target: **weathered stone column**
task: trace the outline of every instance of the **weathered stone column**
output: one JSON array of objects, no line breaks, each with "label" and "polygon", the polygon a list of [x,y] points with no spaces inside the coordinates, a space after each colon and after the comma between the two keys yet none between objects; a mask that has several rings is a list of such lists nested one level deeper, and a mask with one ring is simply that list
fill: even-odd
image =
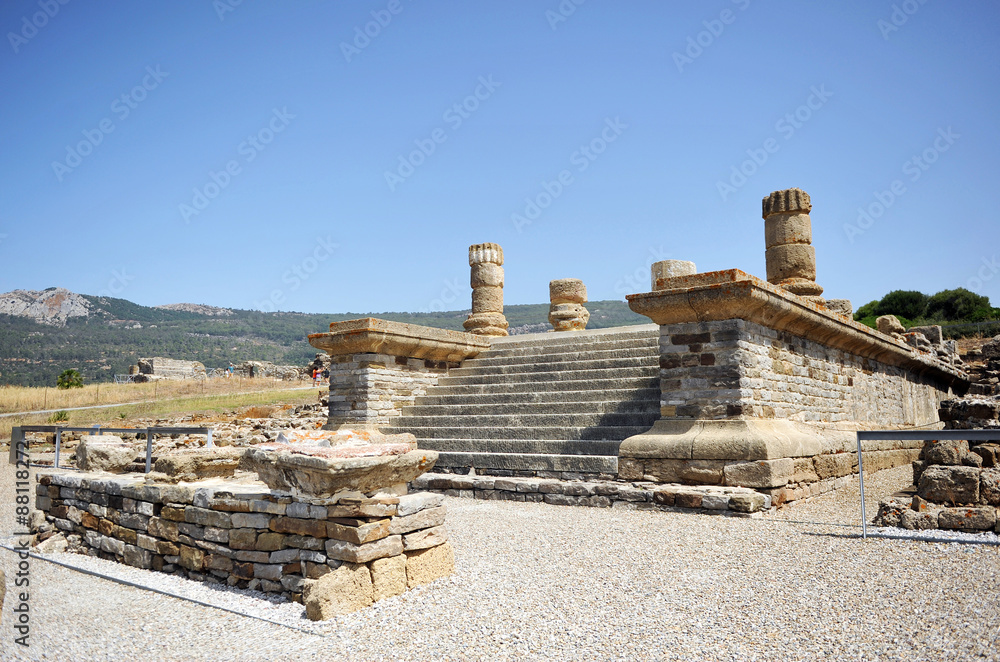
[{"label": "weathered stone column", "polygon": [[589,312],[583,304],[587,301],[587,293],[585,285],[580,279],[555,279],[549,283],[550,297],[550,308],[548,319],[556,332],[563,331],[584,330],[590,318]]},{"label": "weathered stone column", "polygon": [[504,283],[503,260],[503,250],[497,243],[485,243],[469,246],[469,261],[471,269],[472,311],[463,325],[466,331],[474,334],[492,336],[507,336],[508,323],[503,313],[503,287]]},{"label": "weathered stone column", "polygon": [[660,291],[665,289],[664,281],[673,278],[693,275],[697,272],[695,263],[690,261],[678,260],[666,260],[657,262],[651,264],[651,291]]},{"label": "weathered stone column", "polygon": [[792,293],[820,304],[826,303],[821,295],[824,289],[815,282],[816,274],[815,250],[811,243],[810,196],[799,188],[773,192],[762,200],[765,229],[767,281]]}]

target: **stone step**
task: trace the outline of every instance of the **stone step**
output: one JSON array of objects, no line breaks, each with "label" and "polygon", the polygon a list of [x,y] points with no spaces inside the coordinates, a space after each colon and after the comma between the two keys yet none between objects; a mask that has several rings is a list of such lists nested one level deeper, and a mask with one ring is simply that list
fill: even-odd
[{"label": "stone step", "polygon": [[616,399],[585,401],[547,402],[498,402],[491,400],[480,403],[462,403],[424,404],[419,402],[414,406],[402,408],[402,415],[408,419],[413,416],[426,417],[475,416],[533,414],[571,414],[575,415],[623,413],[658,413],[660,409],[659,393],[643,399]]},{"label": "stone step", "polygon": [[[576,331],[557,334],[536,334],[494,339],[489,350],[482,352],[479,356],[483,358],[509,356],[532,356],[559,353],[567,353],[592,350],[627,349],[642,347],[657,347],[659,340],[659,330],[654,324],[638,332],[589,336],[578,336]],[[512,340],[512,338],[523,338],[526,340]]]},{"label": "stone step", "polygon": [[476,366],[465,366],[450,370],[448,374],[449,378],[477,375],[486,376],[498,376],[560,372],[572,372],[594,370],[606,371],[611,370],[631,370],[637,368],[659,369],[658,356],[650,356],[641,357],[609,358],[577,360],[570,358],[566,360],[539,363],[531,362],[519,362],[502,365]]},{"label": "stone step", "polygon": [[500,407],[539,404],[552,404],[559,403],[570,406],[593,404],[596,408],[606,403],[623,403],[623,404],[652,402],[659,408],[660,390],[657,379],[656,385],[643,388],[599,389],[577,390],[551,390],[512,392],[506,391],[486,394],[462,392],[450,395],[445,394],[437,395],[440,389],[433,389],[428,395],[418,396],[413,407],[404,408],[404,413],[416,407],[433,406],[454,406],[481,405],[489,407]]},{"label": "stone step", "polygon": [[651,378],[659,376],[659,366],[645,365],[627,368],[588,369],[567,371],[548,371],[525,373],[516,373],[503,376],[476,374],[442,377],[437,384],[442,387],[461,386],[500,383],[511,385],[533,382],[547,383],[582,380],[587,381],[644,377]]},{"label": "stone step", "polygon": [[601,378],[581,379],[579,374],[576,379],[552,381],[522,381],[514,382],[498,381],[483,383],[439,384],[427,391],[427,396],[478,395],[541,393],[549,394],[567,391],[593,390],[598,392],[615,390],[659,388],[659,376],[632,376],[612,378]]},{"label": "stone step", "polygon": [[472,467],[480,469],[527,471],[568,472],[617,474],[618,457],[603,456],[571,455],[459,452],[440,452],[437,467]]},{"label": "stone step", "polygon": [[487,366],[512,365],[521,362],[530,362],[535,364],[552,363],[570,360],[614,359],[619,358],[636,358],[643,357],[652,359],[652,363],[658,363],[659,351],[656,343],[650,343],[639,346],[628,348],[622,348],[617,345],[609,349],[580,350],[576,348],[563,352],[555,352],[530,356],[514,355],[494,355],[493,350],[489,350],[472,359],[462,362],[462,368],[473,367],[478,368]]},{"label": "stone step", "polygon": [[617,457],[620,441],[589,440],[537,440],[503,439],[475,440],[465,439],[421,439],[418,448],[450,453],[459,452],[525,454],[611,456]]},{"label": "stone step", "polygon": [[653,423],[644,425],[598,426],[538,426],[509,428],[503,427],[486,427],[473,429],[465,425],[447,425],[459,421],[455,419],[441,420],[446,424],[430,427],[410,427],[407,419],[402,419],[396,424],[380,428],[384,433],[393,434],[411,432],[419,439],[448,438],[569,440],[615,440],[620,441],[648,430]]},{"label": "stone step", "polygon": [[[412,415],[400,419],[399,427],[403,427],[419,436],[422,430],[433,428],[475,429],[477,433],[473,435],[458,435],[463,436],[480,437],[481,433],[498,429],[500,434],[518,428],[572,428],[583,429],[629,427],[650,427],[660,415],[658,406],[656,412],[650,411],[623,413],[528,413],[523,414],[509,413],[494,413],[483,415],[466,415],[444,416]],[[569,439],[573,438],[560,436],[555,439]],[[616,437],[596,437],[602,439]]]}]

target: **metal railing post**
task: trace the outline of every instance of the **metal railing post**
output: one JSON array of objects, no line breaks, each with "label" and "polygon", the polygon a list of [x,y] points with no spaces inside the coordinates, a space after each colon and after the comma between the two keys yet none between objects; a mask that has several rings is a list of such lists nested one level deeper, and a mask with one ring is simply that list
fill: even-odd
[{"label": "metal railing post", "polygon": [[55,434],[55,451],[54,468],[59,468],[60,455],[61,449],[61,437],[62,431],[61,427],[57,427]]},{"label": "metal railing post", "polygon": [[858,467],[859,471],[859,479],[861,498],[862,539],[867,539],[867,526],[865,500],[865,494],[863,472],[862,447],[861,434],[856,434],[857,440]]},{"label": "metal railing post", "polygon": [[151,431],[148,427],[146,430],[146,452],[145,473],[148,474],[151,470],[151,461],[152,439]]},{"label": "metal railing post", "polygon": [[12,428],[11,435],[9,459],[9,464],[14,465],[17,463],[18,459],[18,452],[17,454],[18,442],[23,441],[23,432],[21,427],[16,426]]}]

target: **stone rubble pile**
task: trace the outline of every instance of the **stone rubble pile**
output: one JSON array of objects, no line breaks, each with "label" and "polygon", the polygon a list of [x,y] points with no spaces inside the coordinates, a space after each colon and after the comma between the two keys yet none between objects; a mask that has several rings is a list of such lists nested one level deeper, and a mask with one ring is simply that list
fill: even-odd
[{"label": "stone rubble pile", "polygon": [[974,383],[969,393],[973,395],[992,396],[1000,396],[1000,334],[984,345],[980,349],[971,351],[967,357],[970,361],[967,370]]},{"label": "stone rubble pile", "polygon": [[964,362],[959,355],[958,346],[956,340],[944,340],[942,329],[939,325],[918,326],[912,327],[907,331],[895,315],[883,315],[876,320],[878,330],[911,347],[921,352],[928,353],[945,363],[955,366],[963,366]]},{"label": "stone rubble pile", "polygon": [[968,531],[1000,530],[998,511],[1000,504],[1000,442],[983,442],[970,446],[968,441],[939,440],[926,442],[920,459],[913,463],[915,489],[902,492],[881,503],[874,523],[878,526],[889,526],[910,529],[953,529]]}]

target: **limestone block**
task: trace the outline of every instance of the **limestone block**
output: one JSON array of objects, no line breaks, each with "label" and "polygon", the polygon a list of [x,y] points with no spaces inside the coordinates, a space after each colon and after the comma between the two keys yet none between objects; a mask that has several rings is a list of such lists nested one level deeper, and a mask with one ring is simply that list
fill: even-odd
[{"label": "limestone block", "polygon": [[366,563],[381,558],[398,555],[404,553],[401,535],[393,535],[376,541],[359,545],[345,541],[337,540],[328,540],[325,545],[326,553],[329,558],[355,563]]},{"label": "limestone block", "polygon": [[923,498],[934,503],[953,505],[962,504],[974,504],[979,502],[979,486],[981,470],[972,467],[931,465],[925,468],[921,475],[918,487],[918,494]]},{"label": "limestone block", "polygon": [[765,505],[765,496],[758,493],[746,493],[742,494],[734,494],[729,496],[729,509],[739,512],[754,512],[764,509]]},{"label": "limestone block", "polygon": [[425,509],[409,516],[403,517],[395,517],[390,521],[388,529],[390,535],[397,535],[411,532],[420,529],[424,529],[439,526],[444,524],[447,510],[445,506],[440,506],[433,508]]},{"label": "limestone block", "polygon": [[585,330],[590,317],[590,314],[586,307],[578,303],[552,303],[550,307],[548,318],[549,323],[554,327],[554,331],[562,331]]},{"label": "limestone block", "polygon": [[901,514],[900,527],[911,530],[925,530],[938,528],[938,517],[940,510],[936,509],[917,512],[913,510],[904,510]]},{"label": "limestone block", "polygon": [[403,547],[404,551],[410,551],[429,548],[443,544],[448,541],[448,533],[446,527],[441,526],[418,530],[403,536]]},{"label": "limestone block", "polygon": [[1000,468],[982,470],[980,474],[980,499],[982,503],[988,504],[996,506],[1000,506]]},{"label": "limestone block", "polygon": [[988,442],[972,448],[971,451],[980,456],[983,460],[982,467],[1000,467],[1000,444],[992,442]]},{"label": "limestone block", "polygon": [[759,488],[781,487],[787,484],[794,473],[794,461],[790,457],[772,460],[763,460],[730,464],[724,467],[725,484],[729,485]]},{"label": "limestone block", "polygon": [[490,312],[491,313],[472,313],[463,323],[464,328],[470,333],[479,335],[496,336],[506,336],[509,325],[503,314]]},{"label": "limestone block", "polygon": [[786,244],[811,244],[812,240],[811,225],[811,220],[808,214],[776,214],[765,219],[765,245],[767,249]]},{"label": "limestone block", "polygon": [[657,291],[666,289],[666,285],[665,281],[669,279],[693,275],[697,272],[695,263],[690,261],[678,260],[665,260],[656,262],[651,265],[651,291]]},{"label": "limestone block", "polygon": [[503,289],[498,287],[478,287],[472,291],[472,305],[471,309],[473,314],[480,313],[503,313]]},{"label": "limestone block", "polygon": [[970,508],[946,508],[941,510],[938,520],[939,529],[956,529],[972,531],[982,531],[992,529],[996,523],[996,510],[992,507],[974,507]]},{"label": "limestone block", "polygon": [[911,327],[910,331],[921,333],[933,346],[941,345],[943,341],[942,327],[938,325],[929,325],[925,326]]},{"label": "limestone block", "polygon": [[93,472],[102,471],[113,473],[122,473],[140,454],[138,448],[113,435],[84,435],[75,450],[76,465],[80,470]]},{"label": "limestone block", "polygon": [[202,571],[204,560],[204,552],[199,549],[185,545],[180,545],[180,565],[190,570],[198,572]]},{"label": "limestone block", "polygon": [[856,455],[852,453],[839,453],[837,454],[830,454],[818,455],[813,458],[815,470],[820,479],[832,478],[850,475],[857,471]]},{"label": "limestone block", "polygon": [[896,336],[897,335],[901,336],[906,330],[895,315],[885,315],[877,318],[876,323],[878,331],[879,331],[888,335]]},{"label": "limestone block", "polygon": [[816,268],[815,247],[805,244],[786,244],[770,248],[765,254],[766,268],[769,282],[782,286],[783,282],[798,279],[814,280],[816,276]]},{"label": "limestone block", "polygon": [[327,620],[339,615],[351,613],[372,605],[374,601],[374,591],[370,569],[364,564],[345,563],[334,571],[326,574],[318,579],[304,584],[302,593],[307,615],[311,620]]},{"label": "limestone block", "polygon": [[340,540],[360,545],[382,539],[390,535],[390,519],[382,519],[371,522],[357,520],[353,523],[344,518],[341,522],[333,521],[327,522],[327,536],[332,539]]},{"label": "limestone block", "polygon": [[216,447],[208,449],[181,450],[157,457],[153,465],[153,470],[167,475],[176,480],[192,481],[215,477],[227,477],[233,475],[238,465],[244,449],[235,447]]},{"label": "limestone block", "polygon": [[490,263],[502,266],[504,261],[503,252],[502,247],[495,243],[484,243],[480,244],[471,245],[469,249],[469,261],[470,267],[480,263]]},{"label": "limestone block", "polygon": [[376,560],[369,565],[373,587],[373,596],[375,601],[401,594],[407,590],[406,559],[405,553],[400,555]]},{"label": "limestone block", "polygon": [[572,304],[570,303],[582,304],[587,302],[587,291],[585,285],[582,280],[570,278],[553,280],[549,282],[550,303],[555,304]]},{"label": "limestone block", "polygon": [[962,465],[962,458],[970,453],[967,440],[932,440],[924,443],[923,454],[923,460],[929,465],[934,465],[957,466]]},{"label": "limestone block", "polygon": [[452,574],[454,570],[454,552],[449,542],[431,548],[406,553],[406,564],[407,586],[411,588],[428,583],[442,577]]},{"label": "limestone block", "polygon": [[493,263],[478,263],[471,266],[471,273],[470,284],[473,289],[481,287],[497,287],[502,288],[504,285],[504,271],[502,267]]},{"label": "limestone block", "polygon": [[399,497],[399,503],[397,506],[397,515],[403,517],[414,514],[422,510],[439,507],[443,502],[443,495],[424,492],[417,492]]},{"label": "limestone block", "polygon": [[828,299],[826,304],[828,309],[832,312],[851,318],[853,318],[853,314],[854,314],[852,302],[848,299]]}]

